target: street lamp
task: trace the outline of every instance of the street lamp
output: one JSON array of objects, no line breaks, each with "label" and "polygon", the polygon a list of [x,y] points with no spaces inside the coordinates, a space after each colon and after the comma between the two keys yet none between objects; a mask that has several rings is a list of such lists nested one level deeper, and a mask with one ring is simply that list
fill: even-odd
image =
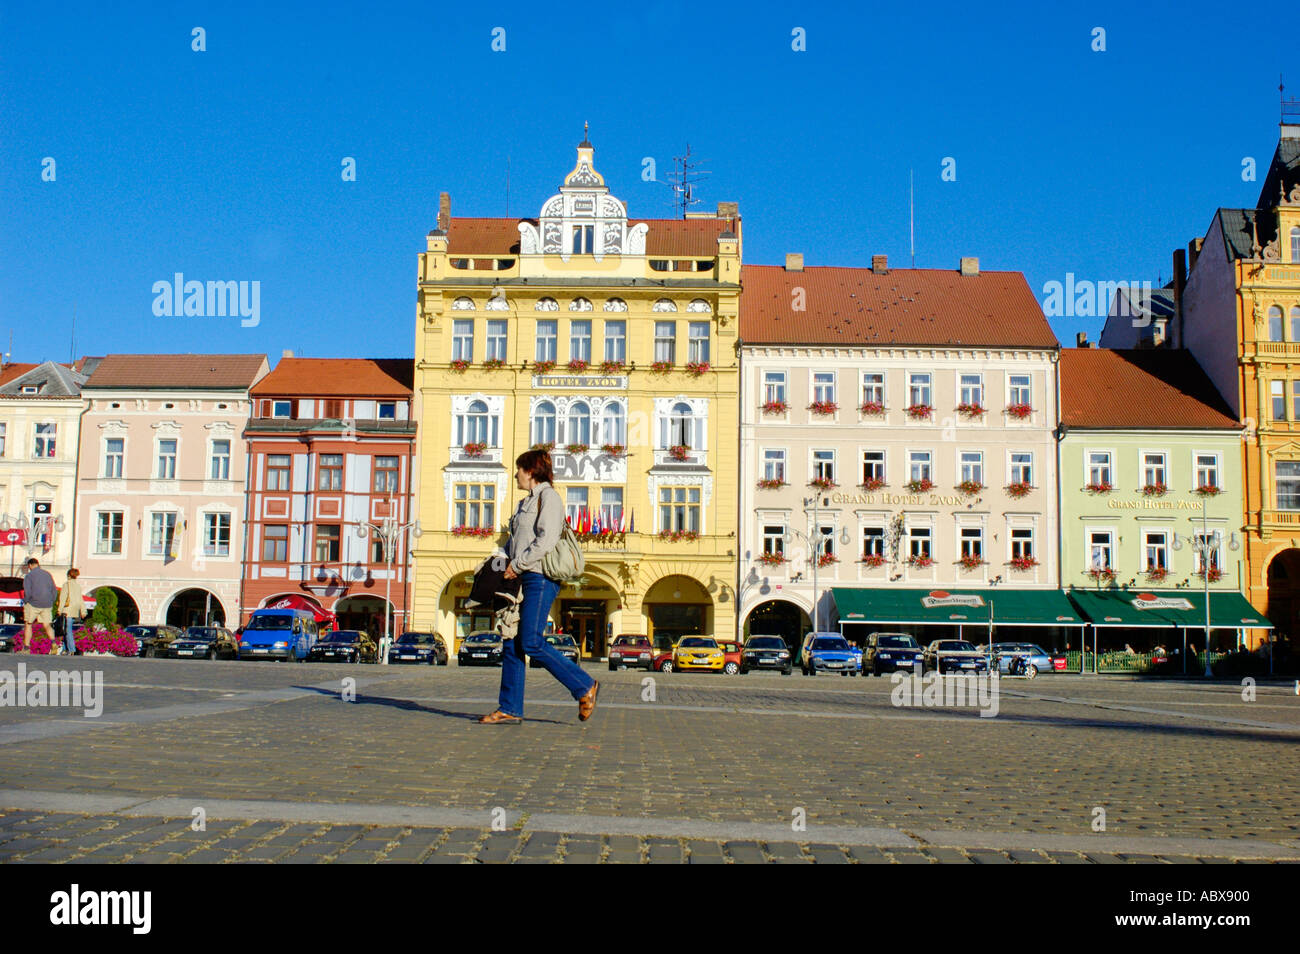
[{"label": "street lamp", "polygon": [[[818,498],[814,496],[803,500],[804,514],[810,516],[807,533],[787,528],[783,536],[785,542],[789,542],[792,536],[798,536],[809,547],[813,573],[813,632],[820,632],[819,592],[817,578],[822,544],[835,540],[834,531],[827,533],[820,529]],[[847,547],[852,542],[846,527],[841,532],[841,543]]]},{"label": "street lamp", "polygon": [[388,664],[388,649],[391,643],[391,588],[394,552],[400,539],[407,530],[411,531],[413,536],[418,537],[423,534],[418,519],[413,522],[402,524],[395,515],[396,511],[393,498],[389,497],[389,514],[380,524],[362,523],[356,527],[356,534],[362,538],[377,537],[383,545],[387,571],[385,585],[385,629],[379,652],[381,664]]},{"label": "street lamp", "polygon": [[[1185,543],[1200,557],[1203,582],[1205,617],[1205,667],[1204,676],[1211,679],[1213,675],[1210,662],[1210,640],[1211,622],[1209,585],[1211,569],[1211,558],[1217,555],[1223,541],[1222,532],[1216,528],[1212,535],[1208,532],[1207,515],[1207,497],[1202,495],[1202,533],[1198,538],[1195,534],[1190,541],[1181,538],[1175,532],[1172,544],[1175,550],[1181,550]],[[1241,547],[1235,532],[1229,536],[1228,545],[1231,550],[1236,551]]]}]

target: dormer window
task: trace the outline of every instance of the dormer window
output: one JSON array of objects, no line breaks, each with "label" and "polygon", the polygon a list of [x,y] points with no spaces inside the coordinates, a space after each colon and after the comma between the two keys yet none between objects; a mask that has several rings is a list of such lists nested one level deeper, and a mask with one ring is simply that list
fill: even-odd
[{"label": "dormer window", "polygon": [[396,420],[396,408],[397,406],[395,402],[380,402],[378,405],[378,420]]},{"label": "dormer window", "polygon": [[292,417],[292,401],[284,400],[277,400],[272,403],[272,417],[277,418],[288,419]]},{"label": "dormer window", "polygon": [[571,250],[573,254],[592,254],[594,245],[594,225],[579,225],[572,228],[572,243]]},{"label": "dormer window", "polygon": [[39,389],[37,386],[29,385],[24,385],[21,389],[21,394],[35,394],[39,393]]}]

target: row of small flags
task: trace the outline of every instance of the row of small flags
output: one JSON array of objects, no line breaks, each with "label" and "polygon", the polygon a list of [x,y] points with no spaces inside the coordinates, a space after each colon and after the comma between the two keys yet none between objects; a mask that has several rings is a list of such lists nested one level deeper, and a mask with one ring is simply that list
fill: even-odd
[{"label": "row of small flags", "polygon": [[566,522],[575,533],[585,535],[608,533],[626,534],[635,532],[635,523],[634,512],[624,509],[617,519],[582,505],[575,515],[566,515]]}]

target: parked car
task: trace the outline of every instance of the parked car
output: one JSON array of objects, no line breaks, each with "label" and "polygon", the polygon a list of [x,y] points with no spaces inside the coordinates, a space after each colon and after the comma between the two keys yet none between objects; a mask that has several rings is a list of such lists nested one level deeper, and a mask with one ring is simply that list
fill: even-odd
[{"label": "parked car", "polygon": [[182,632],[175,627],[164,625],[129,625],[122,630],[124,634],[134,637],[137,645],[137,655],[141,657],[164,657],[168,655],[168,649],[171,643],[182,636]]},{"label": "parked car", "polygon": [[499,635],[492,631],[474,631],[462,642],[458,655],[458,665],[463,666],[481,665],[494,666],[502,666],[503,654],[503,644]]},{"label": "parked car", "polygon": [[[1017,657],[1024,657],[1024,668],[1022,674],[1028,678],[1034,678],[1039,672],[1052,672],[1057,670],[1056,656],[1048,653],[1036,644],[1024,643],[993,643],[992,648],[994,666],[1002,674],[1009,674],[1012,661]],[[978,650],[987,654],[985,646],[979,646]]]},{"label": "parked car", "polygon": [[8,652],[12,651],[14,636],[20,636],[23,630],[22,624],[0,624],[0,652]]},{"label": "parked car", "polygon": [[904,634],[872,632],[868,637],[863,659],[863,672],[869,671],[876,676],[903,669],[919,673],[923,670],[924,651],[914,637]]},{"label": "parked car", "polygon": [[669,672],[673,671],[672,659],[673,655],[673,648],[667,649],[656,649],[652,658],[652,667],[654,671],[665,672]]},{"label": "parked car", "polygon": [[861,656],[854,652],[847,640],[838,633],[826,632],[810,632],[806,636],[801,648],[800,659],[801,669],[805,675],[815,676],[820,672],[829,672],[855,676],[859,675],[861,666]]},{"label": "parked car", "polygon": [[786,675],[791,675],[793,663],[789,649],[782,637],[767,635],[753,635],[745,643],[742,649],[739,672],[744,675],[751,671],[761,671],[766,670],[779,671]]},{"label": "parked car", "polygon": [[267,608],[254,610],[237,643],[240,659],[257,658],[272,658],[281,661],[305,659],[318,637],[318,625],[314,615],[306,610],[287,608]]},{"label": "parked car", "polygon": [[740,643],[728,640],[719,640],[719,646],[723,649],[725,660],[723,670],[724,674],[732,675],[739,673],[743,649]]},{"label": "parked car", "polygon": [[238,659],[238,649],[233,634],[223,627],[213,626],[191,626],[167,646],[166,655],[170,658],[203,658],[211,660],[219,658]]},{"label": "parked car", "polygon": [[355,630],[337,630],[320,637],[308,652],[307,661],[312,662],[322,661],[364,663],[373,663],[377,661],[378,649],[377,645],[366,633]]},{"label": "parked car", "polygon": [[923,668],[927,671],[938,671],[941,675],[952,672],[969,673],[987,672],[987,659],[969,642],[962,640],[935,640],[925,648]]},{"label": "parked car", "polygon": [[665,665],[663,671],[686,671],[702,670],[722,672],[725,666],[726,659],[725,654],[715,639],[710,636],[688,635],[680,638],[675,645],[671,662],[671,670]]},{"label": "parked car", "polygon": [[[562,655],[575,664],[579,664],[579,648],[573,637],[563,633],[552,633],[545,636],[546,641]],[[530,657],[529,662],[530,668],[541,668],[541,663],[534,657]]]},{"label": "parked car", "polygon": [[613,671],[625,666],[650,670],[656,655],[648,636],[632,634],[617,636],[610,646],[608,657],[609,669]]},{"label": "parked car", "polygon": [[448,666],[449,658],[447,647],[441,636],[436,633],[418,632],[411,631],[402,633],[389,648],[388,657],[389,663],[427,663],[431,665]]}]

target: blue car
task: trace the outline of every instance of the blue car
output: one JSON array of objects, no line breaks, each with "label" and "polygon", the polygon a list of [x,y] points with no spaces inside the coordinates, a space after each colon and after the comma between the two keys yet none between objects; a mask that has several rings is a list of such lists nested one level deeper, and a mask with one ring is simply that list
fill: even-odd
[{"label": "blue car", "polygon": [[861,670],[861,655],[852,648],[846,639],[838,633],[824,632],[808,633],[801,648],[800,659],[801,669],[805,675],[815,676],[820,672],[826,672],[857,676]]}]

